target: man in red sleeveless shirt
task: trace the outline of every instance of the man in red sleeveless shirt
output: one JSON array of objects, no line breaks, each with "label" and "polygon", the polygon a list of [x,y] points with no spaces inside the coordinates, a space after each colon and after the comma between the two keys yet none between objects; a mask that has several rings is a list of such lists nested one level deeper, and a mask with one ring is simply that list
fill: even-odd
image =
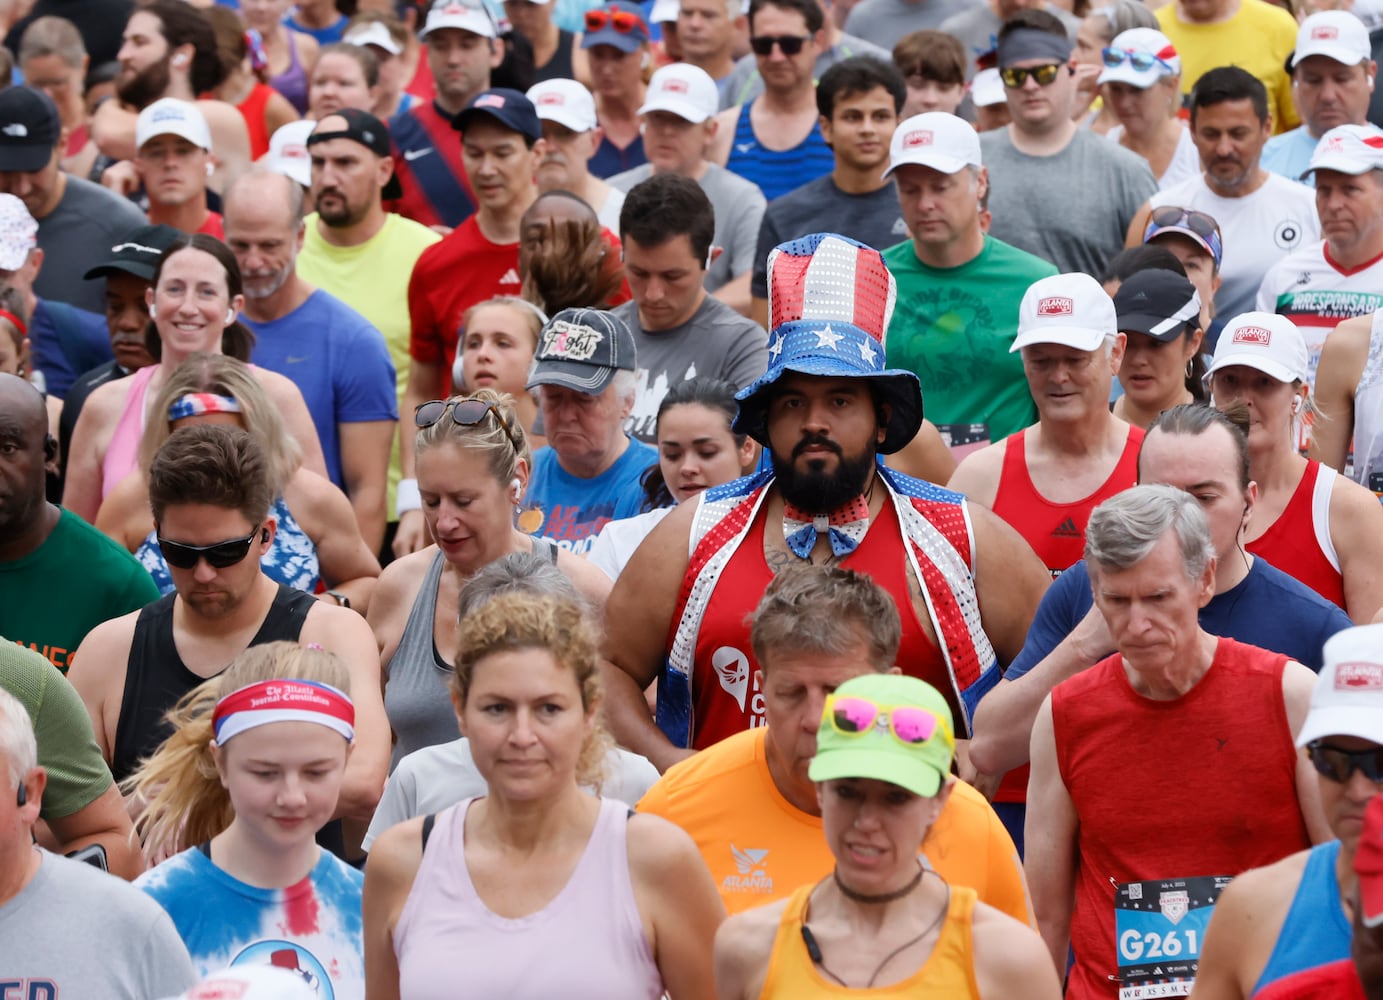
[{"label": "man in red sleeveless shirt", "polygon": [[1151,485],[1132,488],[1095,508],[1087,526],[1086,557],[1097,604],[1119,652],[1057,686],[1040,709],[1033,732],[1025,865],[1039,927],[1059,967],[1074,949],[1066,1000],[1143,995],[1183,995],[1195,976],[1204,933],[1219,892],[1236,875],[1330,838],[1312,768],[1292,742],[1305,719],[1315,678],[1309,669],[1283,655],[1208,634],[1196,616],[1214,592],[1215,562],[1206,516],[1193,496],[1172,486]]},{"label": "man in red sleeveless shirt", "polygon": [[[790,564],[839,564],[867,574],[893,596],[903,619],[898,664],[904,672],[925,679],[945,695],[963,736],[975,703],[998,680],[998,665],[1016,654],[1047,581],[1041,565],[1011,527],[949,491],[891,472],[876,463],[878,453],[893,453],[915,437],[921,423],[921,393],[915,373],[885,368],[883,341],[896,291],[879,253],[841,236],[818,234],[776,248],[769,258],[770,344],[768,372],[741,392],[735,428],[766,446],[773,470],[720,487],[669,514],[640,547],[617,583],[607,606],[608,701],[611,723],[620,742],[651,759],[661,770],[720,739],[764,723],[764,696],[745,621],[776,574]],[[659,679],[657,723],[649,715],[642,690]]]},{"label": "man in red sleeveless shirt", "polygon": [[1018,332],[1010,351],[1022,351],[1024,373],[1040,416],[1037,423],[965,458],[948,485],[1006,520],[1026,539],[1054,577],[1082,557],[1085,523],[1095,505],[1137,482],[1136,456],[1144,433],[1111,414],[1108,404],[1112,382],[1123,356],[1125,336],[1119,332],[1114,302],[1091,276],[1076,273],[1042,278],[1030,286],[1020,305]]}]

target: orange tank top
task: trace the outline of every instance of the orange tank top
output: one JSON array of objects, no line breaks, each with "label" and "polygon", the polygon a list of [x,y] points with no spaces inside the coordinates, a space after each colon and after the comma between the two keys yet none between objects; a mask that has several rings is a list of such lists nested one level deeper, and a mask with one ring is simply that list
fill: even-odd
[{"label": "orange tank top", "polygon": [[934,947],[923,966],[911,977],[890,985],[868,989],[843,987],[822,974],[808,954],[801,931],[810,895],[815,886],[807,885],[796,890],[789,899],[778,928],[760,999],[799,1000],[806,997],[868,997],[880,1000],[892,998],[943,997],[949,1000],[981,999],[974,971],[972,940],[972,918],[977,896],[973,889],[952,885],[946,917]]}]

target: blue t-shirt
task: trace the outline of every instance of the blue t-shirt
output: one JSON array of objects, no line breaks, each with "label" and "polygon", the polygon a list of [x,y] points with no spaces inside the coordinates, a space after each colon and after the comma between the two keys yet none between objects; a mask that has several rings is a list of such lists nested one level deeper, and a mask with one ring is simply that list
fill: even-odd
[{"label": "blue t-shirt", "polygon": [[338,424],[398,419],[395,373],[383,336],[364,317],[328,293],[317,289],[292,313],[266,324],[244,320],[257,337],[252,354],[252,363],[290,378],[301,391],[319,436],[329,477],[338,487],[345,488],[342,475]]},{"label": "blue t-shirt", "polygon": [[640,479],[649,466],[658,462],[658,452],[647,444],[631,439],[624,453],[605,472],[593,478],[580,478],[565,471],[558,462],[555,451],[547,445],[534,454],[534,469],[524,501],[544,511],[544,523],[536,534],[550,539],[565,549],[580,554],[587,551],[602,527],[611,520],[634,516],[642,510],[644,497]]},{"label": "blue t-shirt", "polygon": [[31,366],[44,375],[46,392],[55,398],[65,399],[71,387],[81,375],[112,360],[113,356],[105,317],[59,301],[39,298],[30,320]]},{"label": "blue t-shirt", "polygon": [[285,25],[291,29],[311,36],[322,46],[342,41],[345,27],[348,19],[343,13],[334,23],[322,28],[315,28],[304,26],[295,17],[289,16],[284,21]]},{"label": "blue t-shirt", "polygon": [[[1317,672],[1321,670],[1324,641],[1353,623],[1339,607],[1257,556],[1248,574],[1237,586],[1222,594],[1216,594],[1199,613],[1200,626],[1213,635],[1229,638],[1284,654]],[[1076,627],[1094,603],[1086,562],[1078,561],[1056,578],[1040,602],[1022,650],[1005,672],[1005,680],[1018,680],[1042,660]]]},{"label": "blue t-shirt", "polygon": [[364,1000],[362,897],[363,874],[324,850],[309,876],[287,889],[267,889],[244,884],[216,866],[201,848],[190,848],[145,873],[133,883],[151,896],[169,915],[188,950],[200,978],[228,967],[272,964],[298,973],[313,988],[319,1000]]},{"label": "blue t-shirt", "polygon": [[1318,143],[1303,125],[1285,133],[1272,137],[1264,146],[1260,162],[1263,168],[1286,177],[1292,181],[1314,186],[1313,176],[1302,180],[1301,175],[1307,168]]}]

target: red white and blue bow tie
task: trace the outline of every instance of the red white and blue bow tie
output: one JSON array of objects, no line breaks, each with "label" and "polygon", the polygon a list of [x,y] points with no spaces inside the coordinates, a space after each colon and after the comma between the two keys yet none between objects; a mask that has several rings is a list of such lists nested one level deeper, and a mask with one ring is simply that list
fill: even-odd
[{"label": "red white and blue bow tie", "polygon": [[833,554],[839,559],[853,553],[869,528],[869,506],[862,494],[832,512],[815,514],[803,511],[785,502],[783,521],[783,530],[785,541],[790,550],[803,560],[809,560],[819,534],[828,534]]}]

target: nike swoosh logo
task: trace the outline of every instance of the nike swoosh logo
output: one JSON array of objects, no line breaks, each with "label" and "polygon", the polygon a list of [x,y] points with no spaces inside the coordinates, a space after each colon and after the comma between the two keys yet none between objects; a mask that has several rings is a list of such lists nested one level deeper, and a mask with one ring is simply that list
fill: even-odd
[{"label": "nike swoosh logo", "polygon": [[742,153],[747,153],[753,150],[756,144],[752,142],[748,143],[742,144],[735,144],[736,150]]},{"label": "nike swoosh logo", "polygon": [[285,363],[290,364],[294,364],[310,360],[308,356],[293,356],[285,356]]},{"label": "nike swoosh logo", "polygon": [[421,149],[409,150],[403,151],[403,156],[405,160],[410,162],[434,151],[433,147],[428,147]]}]

